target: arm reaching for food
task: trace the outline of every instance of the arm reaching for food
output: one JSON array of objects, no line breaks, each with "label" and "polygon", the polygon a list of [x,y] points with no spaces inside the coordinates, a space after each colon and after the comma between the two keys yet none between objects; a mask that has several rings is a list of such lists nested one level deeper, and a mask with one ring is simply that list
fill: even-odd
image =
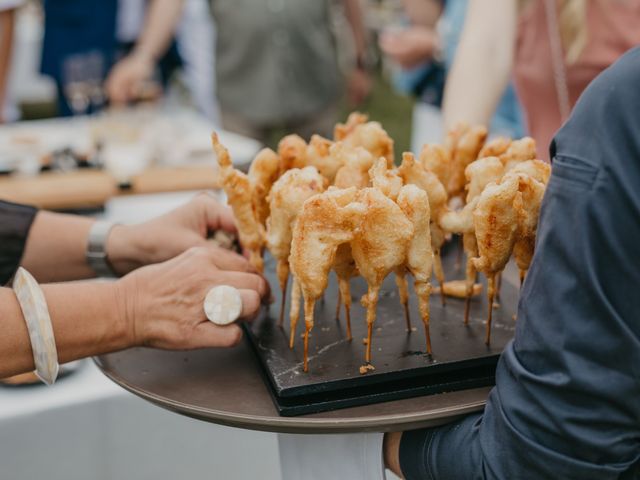
[{"label": "arm reaching for food", "polygon": [[488,125],[502,95],[510,79],[516,42],[518,4],[518,0],[469,0],[464,28],[453,65],[449,74],[444,94],[443,111],[445,132],[460,122],[472,124]]}]

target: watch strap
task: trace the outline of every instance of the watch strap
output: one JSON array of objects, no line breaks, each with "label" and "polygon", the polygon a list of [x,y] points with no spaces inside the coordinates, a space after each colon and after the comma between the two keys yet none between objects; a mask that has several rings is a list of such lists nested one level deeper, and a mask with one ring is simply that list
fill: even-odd
[{"label": "watch strap", "polygon": [[111,222],[98,220],[92,226],[89,233],[86,254],[87,263],[94,271],[98,277],[117,277],[107,257],[106,248],[106,241],[111,230],[116,224]]}]

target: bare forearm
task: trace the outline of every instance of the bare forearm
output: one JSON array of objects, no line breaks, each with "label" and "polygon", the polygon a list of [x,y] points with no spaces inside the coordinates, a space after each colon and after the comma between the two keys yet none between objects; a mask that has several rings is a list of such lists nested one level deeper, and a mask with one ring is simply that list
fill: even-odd
[{"label": "bare forearm", "polygon": [[13,41],[14,10],[9,10],[5,11],[0,11],[0,124],[2,121],[2,113],[6,98],[6,93],[9,71]]},{"label": "bare forearm", "polygon": [[87,263],[85,253],[89,231],[94,221],[93,219],[71,215],[65,215],[42,211],[37,214],[30,230],[21,264],[40,282],[46,282],[70,280],[89,278],[95,275]]},{"label": "bare forearm", "polygon": [[146,17],[143,31],[136,45],[134,52],[144,54],[156,61],[166,52],[174,35],[177,24],[181,16],[181,12],[183,4],[183,0],[153,0],[150,4]]},{"label": "bare forearm", "polygon": [[[78,283],[42,285],[50,315],[57,347],[59,363],[126,348],[131,345],[132,334],[127,327],[124,312],[127,308],[122,303],[122,296],[118,294],[117,283],[97,282],[78,282]],[[0,378],[30,371],[34,369],[32,350],[27,328],[18,301],[10,288],[0,288],[0,308],[3,332],[0,336]]]},{"label": "bare forearm", "polygon": [[510,78],[516,38],[517,14],[517,0],[470,0],[465,25],[453,65],[446,84],[443,106],[445,128],[449,129],[458,122],[487,125]]}]

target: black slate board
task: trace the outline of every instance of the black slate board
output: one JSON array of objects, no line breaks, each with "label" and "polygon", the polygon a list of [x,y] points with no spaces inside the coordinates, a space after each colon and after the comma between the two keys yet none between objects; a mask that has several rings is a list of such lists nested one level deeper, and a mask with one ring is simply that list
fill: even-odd
[{"label": "black slate board", "polygon": [[[425,339],[412,284],[410,284],[410,310],[414,332],[406,333],[403,307],[399,302],[393,274],[387,278],[381,291],[372,345],[372,360],[375,370],[364,375],[359,374],[359,367],[364,364],[365,346],[362,341],[366,336],[365,310],[358,301],[366,289],[366,283],[360,277],[351,281],[353,300],[351,314],[353,341],[347,341],[343,309],[339,323],[335,318],[336,304],[338,296],[337,281],[332,273],[323,301],[316,303],[315,324],[309,339],[309,373],[304,373],[302,367],[302,337],[304,322],[301,315],[294,350],[288,348],[289,328],[288,321],[289,297],[287,303],[284,329],[276,326],[280,305],[280,293],[275,274],[275,261],[267,256],[265,263],[266,275],[270,282],[275,299],[269,310],[247,329],[249,339],[261,363],[276,406],[283,417],[462,389],[492,385],[498,357],[516,329],[513,315],[517,308],[518,289],[507,281],[502,282],[500,305],[493,313],[491,346],[487,347],[484,342],[487,303],[485,291],[472,301],[469,326],[463,323],[464,300],[449,298],[443,308],[438,294],[431,297],[431,333],[433,356],[425,356]],[[455,265],[456,248],[443,260],[447,279],[462,278],[463,274]]]}]

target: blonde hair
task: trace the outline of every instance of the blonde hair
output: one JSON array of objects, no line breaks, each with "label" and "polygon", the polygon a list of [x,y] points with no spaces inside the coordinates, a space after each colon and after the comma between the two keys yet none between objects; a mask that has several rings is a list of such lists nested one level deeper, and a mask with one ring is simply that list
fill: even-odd
[{"label": "blonde hair", "polygon": [[565,59],[568,65],[575,63],[586,46],[587,40],[587,0],[559,0],[558,20],[560,37],[565,54]]}]

